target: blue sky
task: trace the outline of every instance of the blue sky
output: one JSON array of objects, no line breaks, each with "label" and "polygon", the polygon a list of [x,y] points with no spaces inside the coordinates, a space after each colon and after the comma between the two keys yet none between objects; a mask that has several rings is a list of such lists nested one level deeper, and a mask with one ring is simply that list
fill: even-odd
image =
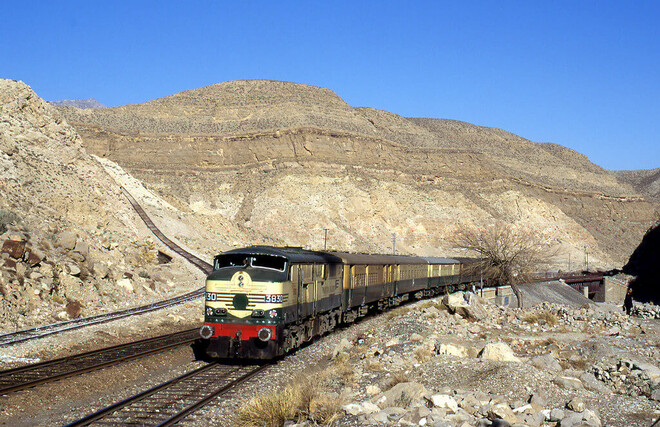
[{"label": "blue sky", "polygon": [[143,102],[185,90],[229,80],[265,78],[310,84],[331,89],[351,105],[378,108],[408,117],[449,118],[504,129],[533,141],[558,143],[588,156],[595,163],[607,169],[647,169],[660,167],[660,1],[652,1],[376,1],[130,1],[0,1],[0,77],[26,81],[44,100],[95,98],[109,106]]}]

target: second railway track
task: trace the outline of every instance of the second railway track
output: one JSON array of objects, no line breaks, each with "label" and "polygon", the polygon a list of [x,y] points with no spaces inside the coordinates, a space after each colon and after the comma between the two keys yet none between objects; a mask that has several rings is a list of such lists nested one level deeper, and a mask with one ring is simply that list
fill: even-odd
[{"label": "second railway track", "polygon": [[198,337],[197,328],[161,336],[101,349],[89,352],[3,371],[0,371],[0,395],[36,386],[42,384],[114,365],[164,351],[191,343]]},{"label": "second railway track", "polygon": [[214,399],[265,370],[270,364],[255,366],[240,366],[224,365],[218,362],[213,362],[109,406],[72,423],[68,426],[105,425],[115,425],[119,426],[130,425],[148,426],[152,425],[165,426],[174,424],[205,405]]},{"label": "second railway track", "polygon": [[[14,344],[82,327],[106,322],[137,314],[148,312],[177,305],[204,296],[204,289],[200,288],[194,291],[165,300],[142,306],[99,315],[76,319],[0,335],[0,347]],[[129,202],[152,233],[169,248],[207,274],[212,270],[212,265],[182,248],[164,235],[153,222],[142,208],[126,189],[121,188]]]}]

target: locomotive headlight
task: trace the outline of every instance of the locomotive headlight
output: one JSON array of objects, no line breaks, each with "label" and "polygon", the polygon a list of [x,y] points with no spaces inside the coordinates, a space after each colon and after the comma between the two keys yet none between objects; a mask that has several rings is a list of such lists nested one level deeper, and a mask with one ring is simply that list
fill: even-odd
[{"label": "locomotive headlight", "polygon": [[209,339],[213,336],[214,332],[214,327],[204,324],[200,329],[200,336],[204,339]]},{"label": "locomotive headlight", "polygon": [[227,309],[223,307],[224,308],[216,308],[215,310],[215,314],[219,316],[223,316],[227,315]]},{"label": "locomotive headlight", "polygon": [[258,337],[261,341],[265,342],[271,339],[272,335],[272,330],[269,328],[260,328],[258,332]]}]

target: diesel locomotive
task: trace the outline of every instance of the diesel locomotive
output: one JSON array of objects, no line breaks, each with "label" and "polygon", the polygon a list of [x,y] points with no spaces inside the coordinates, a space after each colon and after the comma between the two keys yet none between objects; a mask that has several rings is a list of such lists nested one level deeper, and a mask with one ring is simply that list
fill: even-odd
[{"label": "diesel locomotive", "polygon": [[388,309],[412,298],[418,299],[461,288],[473,279],[462,274],[463,266],[460,261],[447,258],[357,254],[337,252],[322,252],[286,247],[253,246],[221,253],[215,257],[212,271],[206,279],[205,322],[200,331],[208,357],[220,358],[268,359],[285,354],[315,337],[331,331],[340,323],[350,323],[371,311]]}]

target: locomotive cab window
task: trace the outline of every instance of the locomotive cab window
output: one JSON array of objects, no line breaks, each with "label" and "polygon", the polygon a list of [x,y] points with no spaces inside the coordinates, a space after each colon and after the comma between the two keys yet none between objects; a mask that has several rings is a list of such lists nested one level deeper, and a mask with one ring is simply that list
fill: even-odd
[{"label": "locomotive cab window", "polygon": [[285,271],[286,265],[286,259],[281,257],[264,255],[257,255],[252,258],[252,266],[258,268],[264,268],[271,269],[279,271]]},{"label": "locomotive cab window", "polygon": [[217,270],[224,268],[233,267],[245,267],[249,266],[250,259],[247,255],[235,254],[228,254],[226,255],[221,255],[216,257],[214,263],[214,269]]},{"label": "locomotive cab window", "polygon": [[227,268],[233,268],[238,267],[245,268],[249,267],[270,269],[282,272],[284,272],[286,267],[286,259],[278,256],[262,255],[230,254],[216,256],[214,263],[214,269],[217,270]]}]

